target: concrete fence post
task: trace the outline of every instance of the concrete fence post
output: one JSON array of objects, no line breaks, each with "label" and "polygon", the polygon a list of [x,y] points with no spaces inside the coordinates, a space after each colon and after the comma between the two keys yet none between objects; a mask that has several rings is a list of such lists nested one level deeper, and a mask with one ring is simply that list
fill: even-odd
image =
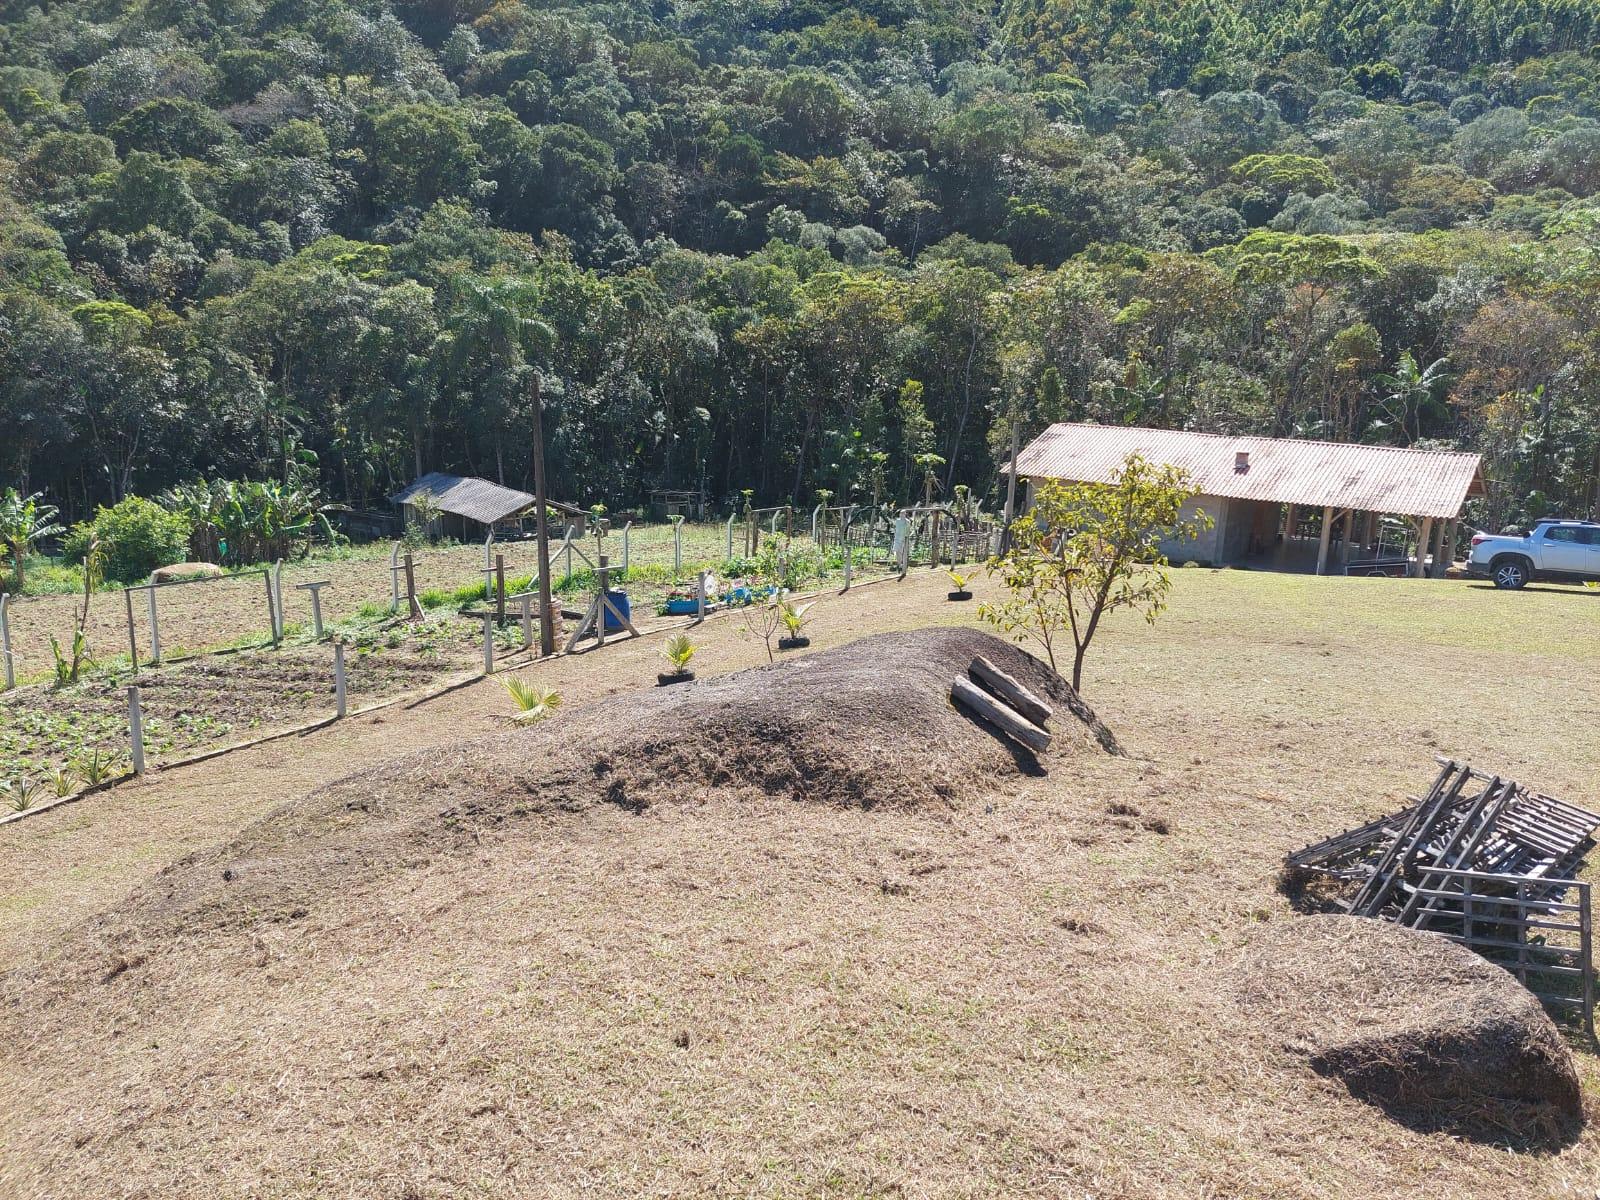
[{"label": "concrete fence post", "polygon": [[625,574],[629,570],[630,562],[630,534],[632,522],[630,519],[625,525],[622,531],[622,570]]},{"label": "concrete fence post", "polygon": [[151,664],[159,664],[161,660],[161,647],[159,630],[156,582],[153,572],[148,580],[147,597],[147,605],[150,628]]},{"label": "concrete fence post", "polygon": [[494,669],[494,617],[492,612],[486,612],[483,616],[484,676],[492,674]]},{"label": "concrete fence post", "polygon": [[701,569],[698,574],[697,595],[697,621],[703,621],[706,615],[707,601],[707,579],[709,572]]},{"label": "concrete fence post", "polygon": [[533,597],[532,593],[524,592],[519,598],[521,602],[520,619],[524,650],[531,648],[532,642],[532,629],[531,606]]},{"label": "concrete fence post", "polygon": [[345,649],[343,641],[335,641],[334,646],[334,661],[336,716],[342,720],[347,714],[347,691]]},{"label": "concrete fence post", "polygon": [[12,690],[15,686],[15,672],[8,614],[10,596],[0,594],[0,674],[3,674],[4,690]]},{"label": "concrete fence post", "polygon": [[[278,646],[279,642],[277,608],[277,602],[274,596],[270,569],[263,569],[262,573],[264,578],[269,620],[269,633],[274,649]],[[135,656],[135,669],[137,668],[136,655]],[[130,603],[130,622],[131,620],[131,601]]]},{"label": "concrete fence post", "polygon": [[813,510],[811,521],[811,535],[814,542],[818,542],[819,524],[819,518],[823,507],[820,503]]},{"label": "concrete fence post", "polygon": [[392,548],[390,558],[391,588],[392,597],[391,608],[391,615],[398,612],[400,604],[400,575],[404,568],[400,564],[401,541],[396,540]]},{"label": "concrete fence post", "polygon": [[128,685],[127,692],[130,750],[133,771],[136,776],[142,776],[145,772],[144,742],[140,688],[136,685]]},{"label": "concrete fence post", "polygon": [[682,518],[680,517],[673,521],[674,539],[674,576],[681,574],[682,568],[682,536],[681,532]]},{"label": "concrete fence post", "polygon": [[277,626],[276,631],[277,640],[281,640],[284,636],[285,624],[284,606],[282,588],[282,579],[283,561],[280,557],[276,562],[273,569],[273,588],[275,597]]}]

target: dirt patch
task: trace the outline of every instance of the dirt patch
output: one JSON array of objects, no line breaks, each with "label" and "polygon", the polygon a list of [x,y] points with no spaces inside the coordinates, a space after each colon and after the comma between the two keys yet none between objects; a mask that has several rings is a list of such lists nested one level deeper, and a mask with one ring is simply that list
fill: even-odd
[{"label": "dirt patch", "polygon": [[1302,1056],[1316,1072],[1342,1080],[1354,1096],[1375,1104],[1411,1127],[1522,1147],[1554,1147],[1570,1141],[1580,1130],[1584,1107],[1571,1054],[1537,1000],[1508,973],[1443,937],[1375,920],[1326,915],[1276,922],[1254,940],[1240,968],[1242,999],[1289,1052]]}]

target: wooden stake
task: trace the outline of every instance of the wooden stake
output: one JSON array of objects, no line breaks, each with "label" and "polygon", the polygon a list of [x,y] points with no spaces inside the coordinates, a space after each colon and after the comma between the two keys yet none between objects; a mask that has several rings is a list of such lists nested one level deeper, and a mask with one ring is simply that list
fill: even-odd
[{"label": "wooden stake", "polygon": [[0,595],[0,674],[3,674],[4,690],[12,690],[15,686],[15,675],[8,614],[9,596]]},{"label": "wooden stake", "polygon": [[423,616],[423,611],[417,596],[413,555],[408,551],[404,557],[403,567],[405,576],[409,618],[414,621],[422,620]]},{"label": "wooden stake", "polygon": [[952,700],[966,707],[1013,739],[1036,753],[1047,750],[1052,739],[1050,734],[1034,725],[964,677],[957,677],[952,684]]},{"label": "wooden stake", "polygon": [[984,656],[976,656],[968,668],[973,677],[1006,702],[1027,720],[1042,727],[1051,720],[1052,710],[1041,699],[1008,674],[1002,671]]},{"label": "wooden stake", "polygon": [[541,655],[548,656],[555,652],[553,612],[551,603],[549,542],[546,515],[546,490],[542,412],[541,379],[537,371],[531,375],[531,401],[536,514],[536,529]]},{"label": "wooden stake", "polygon": [[[131,590],[124,589],[128,636],[130,651],[131,668],[136,673],[138,669],[137,641],[134,623]],[[271,602],[271,587],[269,578],[268,585],[269,615]]]}]

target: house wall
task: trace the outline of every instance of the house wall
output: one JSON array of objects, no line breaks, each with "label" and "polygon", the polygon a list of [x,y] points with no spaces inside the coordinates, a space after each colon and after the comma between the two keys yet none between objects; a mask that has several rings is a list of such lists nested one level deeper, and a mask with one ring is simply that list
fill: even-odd
[{"label": "house wall", "polygon": [[1226,498],[1202,495],[1193,497],[1185,503],[1180,513],[1179,523],[1193,522],[1202,512],[1212,517],[1212,528],[1203,531],[1193,538],[1166,538],[1160,544],[1161,551],[1171,562],[1180,565],[1191,560],[1208,566],[1219,562],[1219,549],[1224,543],[1228,522],[1229,502]]}]

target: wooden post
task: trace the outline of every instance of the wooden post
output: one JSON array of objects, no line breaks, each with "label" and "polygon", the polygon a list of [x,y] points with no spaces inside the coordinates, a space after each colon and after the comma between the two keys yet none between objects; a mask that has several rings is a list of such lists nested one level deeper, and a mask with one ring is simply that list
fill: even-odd
[{"label": "wooden post", "polygon": [[537,514],[536,528],[541,654],[547,657],[555,652],[554,628],[549,579],[550,569],[548,530],[546,515],[546,489],[542,418],[541,380],[537,371],[531,377],[531,396],[535,493]]},{"label": "wooden post", "polygon": [[147,605],[150,628],[151,646],[152,650],[150,662],[157,665],[161,659],[161,651],[158,620],[158,612],[156,588],[153,573],[147,589]]},{"label": "wooden post", "polygon": [[402,546],[402,542],[396,540],[391,550],[390,563],[392,600],[391,607],[391,614],[397,613],[399,609],[400,597],[400,588],[399,584],[401,568],[399,564],[399,557]]},{"label": "wooden post", "polygon": [[499,626],[504,628],[506,613],[506,591],[504,553],[496,553],[494,571],[495,583],[496,617]]},{"label": "wooden post", "polygon": [[895,535],[898,547],[898,565],[900,578],[904,579],[908,572],[910,551],[911,523],[909,517],[901,516],[896,519],[896,531]]},{"label": "wooden post", "polygon": [[0,674],[4,681],[4,690],[12,690],[15,686],[15,673],[8,614],[9,596],[0,594]]},{"label": "wooden post", "polygon": [[1296,521],[1298,513],[1298,505],[1289,502],[1285,507],[1285,516],[1284,539],[1286,545],[1295,535]]},{"label": "wooden post", "polygon": [[606,627],[608,623],[609,559],[608,555],[600,554],[596,573],[598,581],[598,617],[596,633],[599,646],[604,646],[606,639]]},{"label": "wooden post", "polygon": [[784,511],[785,515],[785,535],[786,539],[792,540],[793,536],[793,527],[794,509],[792,505],[785,505]]},{"label": "wooden post", "polygon": [[1454,565],[1457,545],[1459,518],[1450,518],[1445,524],[1442,540],[1442,546],[1444,561],[1444,567],[1439,573],[1439,577],[1443,578],[1446,571]]},{"label": "wooden post", "polygon": [[1334,517],[1334,510],[1331,505],[1324,508],[1320,535],[1318,555],[1315,573],[1320,576],[1327,574],[1327,569],[1331,536],[1331,528]]},{"label": "wooden post", "polygon": [[1015,397],[1012,408],[1010,447],[1010,470],[1008,477],[1004,516],[1000,545],[1000,553],[1004,553],[1010,546],[1010,528],[1015,517],[1015,501],[1017,478],[1017,462],[1020,452],[1020,423],[1017,418]]},{"label": "wooden post", "polygon": [[411,620],[422,620],[423,612],[417,596],[413,555],[408,551],[404,556],[403,565],[409,616]]},{"label": "wooden post", "polygon": [[844,586],[842,590],[847,592],[850,588],[852,581],[853,555],[852,549],[848,536],[840,538],[843,554]]},{"label": "wooden post", "polygon": [[[124,589],[125,604],[131,668],[134,673],[138,671],[137,643],[130,590]],[[270,610],[271,599],[270,578],[268,584],[268,599]]]},{"label": "wooden post", "polygon": [[136,776],[142,776],[145,772],[145,761],[140,690],[137,685],[129,685],[127,689],[129,729],[131,759],[133,771]]},{"label": "wooden post", "polygon": [[334,641],[334,663],[336,706],[336,716],[342,720],[347,714],[347,688],[344,643],[340,641]]},{"label": "wooden post", "polygon": [[1430,517],[1423,517],[1421,523],[1417,540],[1416,558],[1411,571],[1412,575],[1417,578],[1424,578],[1427,570],[1427,557],[1432,540],[1434,519]]}]

